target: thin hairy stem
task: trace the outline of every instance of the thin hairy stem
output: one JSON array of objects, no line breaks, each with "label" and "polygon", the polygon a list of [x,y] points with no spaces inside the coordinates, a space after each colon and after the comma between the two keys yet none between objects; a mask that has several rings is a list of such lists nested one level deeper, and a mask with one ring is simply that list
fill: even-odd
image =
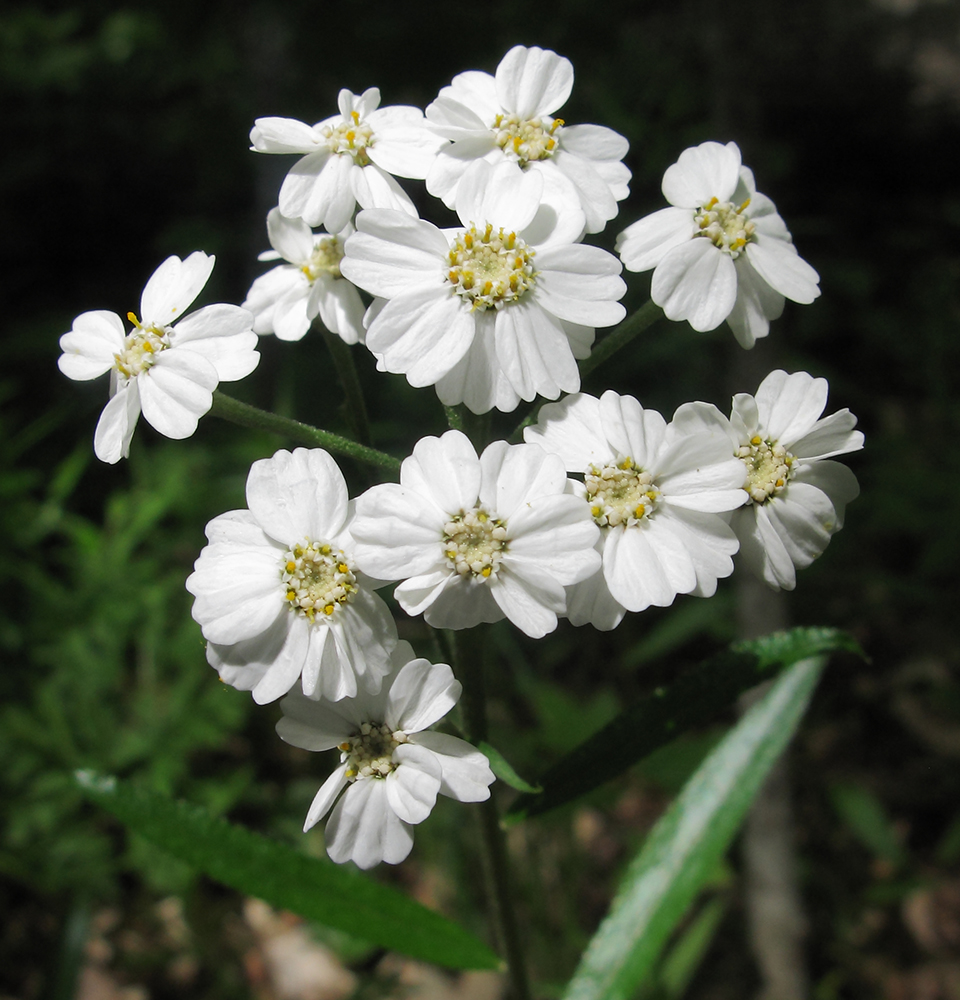
[{"label": "thin hairy stem", "polygon": [[[495,799],[492,795],[487,801],[478,804],[481,848],[481,862],[494,932],[498,946],[507,963],[512,1000],[530,1000],[530,990],[525,958],[521,944],[511,888],[512,884],[505,840]],[[463,727],[469,740],[475,744],[486,740],[487,726],[484,674],[484,644],[481,633],[483,625],[473,629],[457,631],[456,636],[456,659],[459,677],[463,686],[461,705]]]},{"label": "thin hairy stem", "polygon": [[345,416],[359,442],[369,446],[373,444],[366,407],[351,348],[339,336],[324,329],[323,335],[334,362],[345,396]]},{"label": "thin hairy stem", "polygon": [[392,471],[399,470],[400,460],[392,456],[341,436],[242,402],[217,390],[213,395],[211,414],[244,427],[276,433],[293,443],[311,447],[322,447],[333,453],[346,455],[358,461]]}]

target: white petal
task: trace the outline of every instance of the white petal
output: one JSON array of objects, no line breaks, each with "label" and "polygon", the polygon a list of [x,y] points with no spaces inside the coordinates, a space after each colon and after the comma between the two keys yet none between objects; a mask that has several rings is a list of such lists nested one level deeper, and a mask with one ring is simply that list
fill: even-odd
[{"label": "white petal", "polygon": [[114,464],[122,457],[128,457],[130,444],[141,408],[139,390],[137,379],[131,379],[125,385],[121,385],[102,411],[95,433],[94,444],[95,453],[98,459],[109,464]]},{"label": "white petal", "polygon": [[430,497],[447,515],[467,510],[476,505],[481,483],[481,463],[469,439],[462,432],[451,430],[439,437],[424,437],[415,446],[411,457],[403,461],[401,476],[402,487]]},{"label": "white petal", "polygon": [[616,246],[625,267],[630,271],[643,272],[658,265],[666,253],[674,247],[685,243],[695,236],[697,229],[691,209],[671,207],[650,214],[629,226],[617,238]]},{"label": "white petal", "polygon": [[570,61],[549,50],[516,45],[505,55],[498,66],[495,77],[497,98],[502,107],[524,119],[552,113],[563,105],[571,93],[574,75]]},{"label": "white petal", "polygon": [[[671,579],[669,561],[666,566],[660,557],[660,551],[651,540],[653,520],[642,525],[609,529],[603,552],[603,572],[612,596],[630,611],[641,611],[651,605],[670,606],[678,592]],[[687,571],[689,589],[696,585],[696,578],[689,561],[682,559],[678,569]]]},{"label": "white petal", "polygon": [[566,494],[559,496],[544,496],[526,505],[509,522],[510,539],[507,562],[511,571],[522,578],[532,580],[546,577],[565,587],[588,577],[599,567],[599,557],[594,549],[600,532],[591,516],[586,502],[578,496]]},{"label": "white petal", "polygon": [[[349,176],[356,202],[364,209],[382,209],[400,211],[412,217],[417,218],[417,211],[409,197],[396,180],[375,162],[363,167],[356,166],[351,169]],[[352,208],[347,217],[352,213]]]},{"label": "white petal", "polygon": [[661,414],[651,409],[644,409],[634,397],[627,395],[621,396],[612,390],[607,390],[601,397],[599,403],[599,414],[605,437],[616,452],[618,457],[630,457],[640,468],[651,468],[665,440],[667,425]]},{"label": "white petal", "polygon": [[578,626],[591,623],[599,631],[609,631],[615,628],[623,618],[626,610],[611,594],[601,567],[590,577],[579,583],[566,588],[567,616],[573,625]]},{"label": "white petal", "polygon": [[325,832],[328,854],[337,864],[352,860],[362,869],[368,869],[384,860],[392,864],[400,863],[409,853],[413,843],[412,829],[398,818],[388,804],[386,783],[379,779],[359,779],[350,786],[340,798],[327,824]]},{"label": "white petal", "polygon": [[444,663],[432,664],[424,658],[411,659],[402,666],[391,684],[387,698],[384,721],[395,731],[400,730],[407,733],[417,733],[442,719],[456,705],[462,690],[460,682],[455,679],[451,667]]},{"label": "white petal", "polygon": [[794,479],[788,486],[788,491],[793,489],[794,484],[808,484],[824,492],[834,507],[835,515],[833,523],[824,525],[831,533],[840,529],[843,525],[846,504],[855,499],[859,494],[859,486],[853,472],[843,464],[827,460],[815,462],[808,465],[804,464],[798,469]]},{"label": "white petal", "polygon": [[756,401],[761,424],[767,437],[782,443],[787,447],[794,441],[800,439],[812,430],[826,405],[828,392],[828,381],[823,378],[815,378],[805,372],[786,373],[780,369],[768,374],[756,392]]},{"label": "white petal", "polygon": [[748,569],[774,589],[794,590],[796,582],[795,568],[783,542],[770,520],[766,505],[754,505],[735,511],[730,524],[740,541],[740,553],[743,563]]},{"label": "white petal", "polygon": [[[464,138],[466,134],[481,134],[488,137],[492,148],[495,141],[488,122],[481,118],[475,109],[462,101],[446,95],[442,94],[425,109],[426,118],[436,134],[452,140]],[[494,84],[492,99],[496,103]],[[492,77],[486,74],[481,74],[488,78],[493,83]]]},{"label": "white petal", "polygon": [[350,529],[355,540],[354,559],[362,571],[378,579],[396,580],[428,572],[436,568],[443,557],[441,548],[445,514],[429,496],[425,496],[395,484],[383,484],[371,488],[357,499],[357,516]]},{"label": "white petal", "polygon": [[491,588],[491,594],[506,617],[524,633],[533,638],[540,638],[556,629],[558,615],[565,612],[565,604],[562,588],[557,586],[547,589],[534,586],[528,581],[522,581],[502,568]]},{"label": "white petal", "polygon": [[[420,109],[406,108],[420,116],[420,123],[376,124],[377,143],[367,149],[370,159],[380,168],[390,174],[421,180],[427,176],[439,148],[446,144],[424,125]],[[398,107],[383,109],[383,113],[401,111]]]},{"label": "white petal", "polygon": [[71,331],[62,336],[59,343],[63,353],[58,362],[59,369],[72,380],[88,380],[102,375],[114,366],[116,354],[123,350],[125,339],[125,329],[121,319],[115,313],[104,310],[84,312],[74,320]]},{"label": "white petal", "polygon": [[364,334],[363,323],[364,307],[356,287],[346,279],[329,279],[321,274],[316,283],[320,290],[318,297],[319,315],[323,324],[330,332],[338,334],[345,343],[352,345],[361,340]]},{"label": "white petal", "polygon": [[418,387],[434,384],[465,355],[475,335],[475,322],[471,312],[452,291],[449,285],[445,288],[439,285],[423,287],[391,299],[378,315],[367,331],[366,343],[368,348],[380,357],[386,371],[405,374],[411,385]]},{"label": "white petal", "polygon": [[475,336],[468,351],[454,367],[436,383],[436,390],[439,398],[444,405],[455,405],[463,402],[473,413],[485,413],[494,407],[506,413],[515,409],[520,399],[502,369],[496,354],[495,333],[495,311],[487,310],[479,314],[474,314]]},{"label": "white petal", "polygon": [[694,208],[706,205],[714,197],[722,202],[729,201],[739,181],[741,158],[739,148],[732,142],[722,145],[716,142],[705,142],[696,147],[686,149],[680,156],[677,162],[669,167],[663,176],[662,191],[667,201],[676,206],[686,208]]},{"label": "white petal", "polygon": [[814,461],[862,449],[864,442],[864,437],[862,433],[853,429],[856,425],[858,419],[846,408],[816,422],[811,430],[799,438],[792,441],[789,450],[795,455],[808,461]]},{"label": "white petal", "polygon": [[306,832],[322,819],[330,809],[341,791],[348,783],[345,773],[348,765],[344,763],[333,772],[319,789],[310,806],[302,830]]},{"label": "white petal", "polygon": [[[582,158],[574,153],[564,150],[562,145],[553,159],[554,164],[576,188],[585,218],[586,232],[593,233],[602,231],[607,221],[615,217],[618,211],[617,198],[598,168],[596,161]],[[619,186],[618,194],[625,197],[627,193],[625,186]]]},{"label": "white petal", "polygon": [[397,642],[396,626],[387,606],[377,594],[361,586],[353,601],[342,607],[328,627],[333,632],[338,656],[343,669],[353,676],[346,678],[335,690],[332,684],[322,689],[323,696],[333,701],[352,694],[356,691],[355,677],[361,679],[367,691],[379,692],[383,676],[389,673],[391,665],[390,654]]},{"label": "white petal", "polygon": [[257,461],[252,465],[247,479],[246,492],[248,506],[265,532],[273,538],[287,545],[293,545],[307,538],[314,541],[329,541],[343,526],[347,513],[347,490],[343,476],[334,459],[322,449],[296,448],[293,453],[281,449],[272,458]]},{"label": "white petal", "polygon": [[449,735],[433,732],[422,732],[414,735],[409,742],[427,749],[437,756],[441,769],[441,793],[463,802],[484,801],[490,797],[489,785],[493,783],[495,777],[484,754],[465,741]]},{"label": "white petal", "polygon": [[480,460],[483,477],[482,487],[479,492],[481,502],[501,519],[508,519],[522,506],[544,497],[562,495],[567,481],[562,461],[556,456],[549,454],[536,444],[510,445],[503,441],[495,441],[485,449]]},{"label": "white petal", "polygon": [[[471,578],[460,578],[455,573],[448,575],[447,585],[438,590],[432,602],[424,611],[424,620],[433,627],[457,630],[471,628],[483,623],[491,623],[502,620],[504,616],[491,595],[491,585]],[[397,588],[397,594],[415,581],[411,580]],[[398,600],[404,601],[399,595]]]},{"label": "white petal", "polygon": [[746,253],[749,261],[760,277],[778,292],[793,301],[803,304],[810,304],[820,295],[818,272],[798,255],[793,245],[782,240],[757,234],[754,241],[747,244]]},{"label": "white petal", "polygon": [[651,296],[654,302],[662,307],[667,317],[672,320],[687,320],[694,329],[702,332],[714,329],[729,315],[736,301],[737,279],[734,262],[706,238],[696,238],[669,251],[655,269],[651,286]]},{"label": "white petal", "polygon": [[505,110],[498,99],[496,79],[490,74],[482,71],[465,71],[454,77],[450,85],[441,89],[439,97],[448,98],[460,102],[475,112],[487,128],[491,129],[497,113]]},{"label": "white petal", "polygon": [[771,523],[777,531],[789,556],[797,568],[806,568],[825,550],[836,524],[836,514],[833,506],[826,494],[808,483],[792,482],[788,488],[765,504]]},{"label": "white petal", "polygon": [[600,416],[599,400],[587,394],[577,393],[558,402],[545,404],[539,412],[537,425],[523,429],[526,442],[538,444],[546,450],[560,457],[567,471],[580,473],[585,471],[591,464],[605,465],[615,456],[607,439],[604,425]]},{"label": "white petal", "polygon": [[143,416],[156,430],[168,437],[179,440],[188,437],[195,432],[199,418],[209,410],[212,404],[212,393],[218,383],[216,370],[212,364],[194,351],[172,349],[160,353],[152,367],[138,377]]},{"label": "white petal", "polygon": [[394,751],[393,758],[400,765],[386,777],[388,805],[403,822],[415,825],[425,820],[432,810],[441,785],[441,768],[436,756],[424,747],[403,743]]},{"label": "white petal", "polygon": [[518,232],[524,229],[536,216],[543,189],[543,178],[536,172],[524,171],[515,163],[502,160],[494,166],[483,160],[477,160],[466,169],[457,189],[457,213],[464,227],[489,224]]},{"label": "white petal", "polygon": [[234,381],[246,377],[258,366],[260,355],[255,349],[259,340],[252,330],[253,315],[247,310],[230,304],[213,304],[202,308],[189,316],[177,326],[171,338],[175,347],[187,349],[193,354],[202,356],[213,365],[219,381]]},{"label": "white petal", "polygon": [[359,715],[355,707],[348,702],[332,704],[307,697],[297,692],[292,692],[279,703],[283,716],[276,724],[277,733],[286,743],[311,751],[324,751],[332,749],[350,737],[358,727]]},{"label": "white petal", "polygon": [[572,392],[578,390],[580,384],[579,371],[565,332],[559,321],[541,307],[536,298],[527,297],[498,311],[495,322],[495,343],[498,362],[514,390],[521,398],[530,401],[538,394],[554,399],[563,391]]},{"label": "white petal", "polygon": [[373,295],[390,299],[423,285],[439,288],[443,283],[446,258],[449,248],[447,239],[437,227],[398,211],[379,209],[358,213],[357,232],[346,241],[340,268],[344,276]]},{"label": "white petal", "polygon": [[141,298],[141,321],[145,326],[152,325],[163,327],[171,324],[181,316],[194,300],[206,283],[214,266],[215,258],[197,250],[182,261],[176,256],[168,257],[152,275],[144,289]]},{"label": "white petal", "polygon": [[784,297],[770,286],[753,268],[749,255],[741,254],[735,262],[737,277],[737,298],[727,320],[739,344],[746,349],[752,348],[757,340],[769,334],[769,321],[780,317],[784,307]]},{"label": "white petal", "polygon": [[562,319],[595,327],[611,326],[625,318],[625,309],[618,301],[626,291],[626,286],[620,277],[621,265],[614,256],[597,247],[574,245],[561,248],[545,249],[537,253],[536,263],[539,270],[534,293],[537,300],[552,314]]},{"label": "white petal", "polygon": [[295,163],[282,182],[278,197],[280,213],[289,218],[303,218],[309,225],[320,225],[324,212],[317,218],[307,216],[308,206],[320,176],[327,169],[337,169],[329,164],[338,157],[334,156],[324,147],[303,157]]},{"label": "white petal", "polygon": [[300,219],[290,219],[284,216],[278,208],[272,208],[267,217],[267,230],[270,243],[281,256],[292,264],[300,266],[307,262],[312,255],[315,239],[310,227]]},{"label": "white petal", "polygon": [[255,151],[270,153],[307,153],[314,149],[324,141],[322,136],[310,126],[294,119],[278,117],[266,117],[257,119],[250,135],[252,147]]}]

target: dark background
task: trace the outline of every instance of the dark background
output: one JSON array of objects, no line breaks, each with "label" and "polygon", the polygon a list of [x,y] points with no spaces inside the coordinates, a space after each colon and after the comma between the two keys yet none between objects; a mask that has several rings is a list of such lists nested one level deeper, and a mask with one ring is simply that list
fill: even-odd
[{"label": "dark background", "polygon": [[[960,774],[960,713],[956,637],[960,407],[953,395],[959,351],[960,9],[954,1],[709,2],[438,5],[419,14],[399,3],[208,3],[135,8],[108,3],[6,5],[0,13],[2,360],[0,379],[0,761],[0,995],[72,997],[82,964],[155,996],[253,996],[257,979],[243,958],[253,939],[235,898],[126,835],[73,791],[71,770],[84,765],[135,777],[299,844],[303,812],[328,764],[284,747],[271,731],[277,713],[215,683],[183,587],[210,516],[240,505],[247,466],[281,443],[206,419],[189,442],[166,442],[140,421],[129,461],[107,468],[92,458],[92,437],[107,385],[71,383],[57,371],[58,338],[85,309],[137,310],[142,284],[164,256],[203,249],[219,259],[202,301],[242,301],[266,244],[264,220],[292,158],[250,154],[246,137],[256,116],[281,115],[313,122],[332,113],[339,88],[381,87],[384,103],[426,105],[457,71],[488,69],[516,42],[552,48],[570,58],[578,76],[564,119],[605,124],[630,138],[631,196],[598,242],[610,248],[619,229],[661,205],[660,176],[687,145],[733,139],[791,229],[801,254],[821,272],[822,297],[811,307],[790,305],[754,353],[740,352],[726,326],[706,335],[663,321],[591,377],[585,389],[615,388],[667,413],[689,398],[726,404],[732,391],[752,391],[770,368],[803,369],[831,380],[830,410],[849,405],[867,436],[866,451],[849,459],[862,485],[844,529],[783,605],[790,622],[840,625],[859,637],[873,662],[837,661],[823,683],[792,757],[801,886],[810,927],[806,954],[816,997],[960,997]],[[735,636],[735,589],[727,584],[714,602],[680,599],[673,609],[632,616],[611,636],[567,627],[538,645],[501,628],[492,709],[498,743],[524,772],[534,775],[626,701]],[[604,911],[617,876],[656,814],[713,737],[706,733],[578,807],[516,835],[530,945],[540,980],[561,984]],[[321,337],[288,345],[264,339],[260,369],[228,392],[333,430],[345,430],[339,390]],[[425,823],[409,864],[382,874],[448,909],[466,915],[479,895],[455,806]],[[356,348],[379,446],[404,456],[419,436],[443,430],[443,412],[430,390],[414,393],[399,376],[376,376],[371,356]],[[756,988],[734,852],[730,877],[717,883],[726,913],[689,996],[739,998]],[[189,943],[165,939],[156,901],[184,899]],[[650,275],[629,276],[628,308],[646,301]],[[419,184],[406,184],[425,212],[441,221]],[[414,643],[427,641],[418,620],[401,626]],[[94,963],[86,938],[109,943]],[[342,464],[358,490],[364,472]]]}]

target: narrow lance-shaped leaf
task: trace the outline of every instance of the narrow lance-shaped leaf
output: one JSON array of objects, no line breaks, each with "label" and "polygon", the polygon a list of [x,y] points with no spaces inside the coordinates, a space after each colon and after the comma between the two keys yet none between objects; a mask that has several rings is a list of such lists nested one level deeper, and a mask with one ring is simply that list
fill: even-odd
[{"label": "narrow lance-shaped leaf", "polygon": [[382,885],[356,870],[309,857],[285,845],[214,816],[199,807],[168,798],[110,777],[80,770],[76,780],[88,796],[153,843],[220,882],[330,927],[345,931],[374,944],[450,968],[498,968],[500,960],[484,944],[460,926],[388,886]]},{"label": "narrow lance-shaped leaf", "polygon": [[700,766],[666,814],[657,823],[627,871],[609,913],[595,935],[564,995],[564,1000],[628,1000],[649,975],[668,938],[727,849],[757,792],[798,725],[825,662],[821,656],[799,661],[780,676],[764,697],[756,703]]},{"label": "narrow lance-shaped leaf", "polygon": [[[687,730],[707,724],[727,712],[743,692],[774,675],[779,668],[815,654],[841,650],[863,655],[855,639],[840,630],[820,627],[801,627],[738,643],[678,677],[670,686],[658,688],[617,715],[613,720],[547,770],[537,783],[543,788],[539,795],[521,795],[510,808],[505,819],[512,822],[556,808],[600,786]],[[608,750],[613,744],[619,749],[614,756]],[[623,741],[623,732],[632,734],[629,741]],[[603,768],[596,767],[599,759],[606,761]]]}]

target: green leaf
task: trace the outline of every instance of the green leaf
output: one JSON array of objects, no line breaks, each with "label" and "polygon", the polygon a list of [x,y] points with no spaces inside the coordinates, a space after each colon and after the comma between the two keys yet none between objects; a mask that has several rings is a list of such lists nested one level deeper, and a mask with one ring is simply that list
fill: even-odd
[{"label": "green leaf", "polygon": [[728,900],[723,897],[715,897],[708,901],[662,962],[658,975],[660,992],[669,998],[679,998],[684,995],[708,950],[728,909]]},{"label": "green leaf", "polygon": [[554,809],[600,786],[684,732],[717,719],[732,707],[741,693],[771,677],[778,669],[819,653],[845,651],[863,655],[854,638],[835,628],[796,628],[757,639],[735,643],[729,649],[709,659],[679,677],[668,687],[662,687],[630,706],[551,767],[540,777],[541,795],[521,795],[508,811],[505,820],[510,823]]},{"label": "green leaf", "polygon": [[500,967],[500,960],[484,944],[461,927],[392,888],[378,883],[355,869],[311,858],[285,845],[214,816],[196,806],[168,798],[124,782],[88,771],[77,771],[76,780],[88,796],[153,843],[225,885],[377,945],[450,968],[488,969]]},{"label": "green leaf", "polygon": [[610,911],[593,938],[564,995],[564,1000],[628,1000],[648,977],[667,940],[728,847],[757,792],[799,723],[826,659],[812,656],[795,664],[779,677],[765,696],[751,708],[698,769],[674,804],[656,825],[628,869]]},{"label": "green leaf", "polygon": [[516,790],[531,794],[539,794],[542,789],[538,786],[532,785],[519,776],[511,765],[495,747],[485,742],[479,742],[477,747],[488,759],[491,769],[497,778]]}]

